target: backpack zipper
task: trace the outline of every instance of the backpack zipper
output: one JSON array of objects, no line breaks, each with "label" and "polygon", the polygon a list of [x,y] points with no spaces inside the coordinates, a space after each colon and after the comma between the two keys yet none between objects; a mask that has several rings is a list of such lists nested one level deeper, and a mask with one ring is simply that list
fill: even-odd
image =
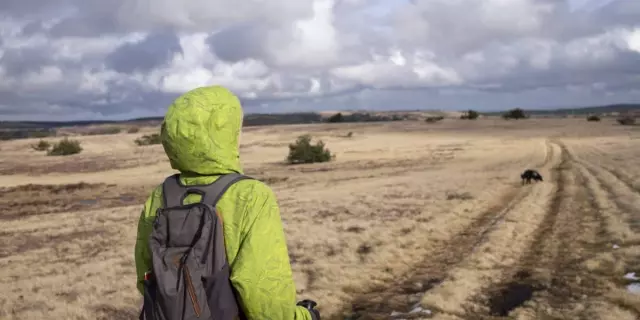
[{"label": "backpack zipper", "polygon": [[195,291],[190,273],[187,265],[185,263],[184,268],[184,274],[186,282],[187,290],[190,296],[196,317],[200,317],[201,310],[199,305]]}]

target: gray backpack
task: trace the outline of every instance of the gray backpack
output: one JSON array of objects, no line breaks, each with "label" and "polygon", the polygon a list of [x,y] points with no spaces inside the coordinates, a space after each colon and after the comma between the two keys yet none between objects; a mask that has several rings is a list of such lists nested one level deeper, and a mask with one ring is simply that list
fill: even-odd
[{"label": "gray backpack", "polygon": [[[236,173],[221,176],[211,185],[186,186],[181,184],[178,174],[168,177],[163,184],[164,206],[158,209],[149,242],[152,259],[152,271],[144,275],[144,303],[140,316],[140,320],[228,320],[245,318],[236,300],[235,292],[230,281],[230,271],[226,256],[221,218],[217,214],[215,206],[228,187],[238,181],[252,178]],[[201,194],[201,202],[188,205],[182,205],[188,194]]]}]

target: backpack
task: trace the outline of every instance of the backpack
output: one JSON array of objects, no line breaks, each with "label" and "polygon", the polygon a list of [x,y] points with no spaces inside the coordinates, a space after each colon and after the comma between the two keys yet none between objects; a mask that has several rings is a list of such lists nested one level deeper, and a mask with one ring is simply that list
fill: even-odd
[{"label": "backpack", "polygon": [[[240,174],[234,173],[221,176],[210,185],[185,186],[180,183],[178,174],[168,177],[163,184],[164,206],[158,209],[149,240],[149,245],[152,258],[152,270],[144,275],[144,301],[139,320],[228,320],[245,318],[237,302],[234,290],[230,281],[230,272],[226,255],[221,218],[216,210],[216,204],[227,189],[234,183],[244,179],[253,179]],[[202,202],[186,205],[182,204],[187,195],[194,193],[202,195]]]}]

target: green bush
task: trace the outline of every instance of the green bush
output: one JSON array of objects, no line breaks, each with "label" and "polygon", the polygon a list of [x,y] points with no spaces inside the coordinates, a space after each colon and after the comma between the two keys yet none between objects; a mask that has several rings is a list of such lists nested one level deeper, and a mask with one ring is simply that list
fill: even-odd
[{"label": "green bush", "polygon": [[79,141],[75,140],[69,140],[68,138],[64,138],[64,139],[57,143],[53,145],[51,149],[46,153],[50,156],[62,156],[76,154],[80,153],[83,150],[81,146]]},{"label": "green bush", "polygon": [[321,141],[319,141],[314,145],[311,144],[311,135],[302,135],[297,138],[296,142],[289,145],[289,153],[287,157],[287,163],[292,164],[326,162],[330,161],[336,156],[332,156],[329,149],[325,148],[325,144]]},{"label": "green bush", "polygon": [[596,122],[601,121],[601,118],[599,116],[595,115],[591,115],[586,118],[587,121]]},{"label": "green bush", "polygon": [[468,111],[461,115],[460,118],[460,119],[473,120],[477,119],[479,117],[479,113],[477,111],[473,110],[468,110]]},{"label": "green bush", "polygon": [[47,151],[51,147],[51,143],[48,143],[50,142],[44,140],[40,140],[37,145],[32,145],[32,148],[37,151]]},{"label": "green bush", "polygon": [[524,119],[528,117],[523,110],[519,108],[514,108],[516,109],[512,109],[503,114],[502,117],[505,119]]},{"label": "green bush", "polygon": [[327,122],[332,123],[338,123],[344,121],[342,113],[337,113],[331,116],[327,119]]},{"label": "green bush", "polygon": [[160,144],[162,143],[160,134],[155,133],[150,135],[145,135],[139,138],[135,139],[135,143],[139,146],[153,145]]}]

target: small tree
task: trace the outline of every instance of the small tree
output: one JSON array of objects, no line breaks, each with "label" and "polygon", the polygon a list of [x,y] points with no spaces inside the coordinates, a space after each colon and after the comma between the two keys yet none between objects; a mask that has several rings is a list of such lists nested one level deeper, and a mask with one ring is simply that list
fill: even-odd
[{"label": "small tree", "polygon": [[474,120],[477,119],[479,117],[479,113],[477,111],[473,110],[470,109],[459,117],[462,119]]},{"label": "small tree", "polygon": [[601,118],[599,116],[595,115],[591,115],[586,118],[587,120],[588,121],[593,122],[597,122],[601,120]]},{"label": "small tree", "polygon": [[160,144],[162,143],[160,134],[155,133],[150,135],[145,135],[141,137],[134,140],[135,143],[139,146],[153,145]]},{"label": "small tree", "polygon": [[47,141],[41,139],[36,145],[32,145],[32,148],[37,151],[46,151],[51,147],[51,143],[50,143]]},{"label": "small tree", "polygon": [[311,135],[303,135],[298,137],[295,143],[289,145],[289,153],[286,160],[289,164],[311,163],[331,161],[335,156],[332,156],[329,149],[325,148],[325,144],[321,141],[319,141],[314,145],[311,144]]},{"label": "small tree", "polygon": [[342,113],[339,112],[329,117],[327,120],[330,123],[336,123],[344,121]]},{"label": "small tree", "polygon": [[504,113],[502,117],[505,119],[523,119],[527,118],[527,116],[523,110],[519,108],[515,108],[510,110],[505,113]]},{"label": "small tree", "polygon": [[77,154],[83,150],[81,146],[79,141],[75,140],[71,140],[66,138],[57,143],[53,145],[53,147],[46,153],[50,156],[64,156],[68,155]]}]

